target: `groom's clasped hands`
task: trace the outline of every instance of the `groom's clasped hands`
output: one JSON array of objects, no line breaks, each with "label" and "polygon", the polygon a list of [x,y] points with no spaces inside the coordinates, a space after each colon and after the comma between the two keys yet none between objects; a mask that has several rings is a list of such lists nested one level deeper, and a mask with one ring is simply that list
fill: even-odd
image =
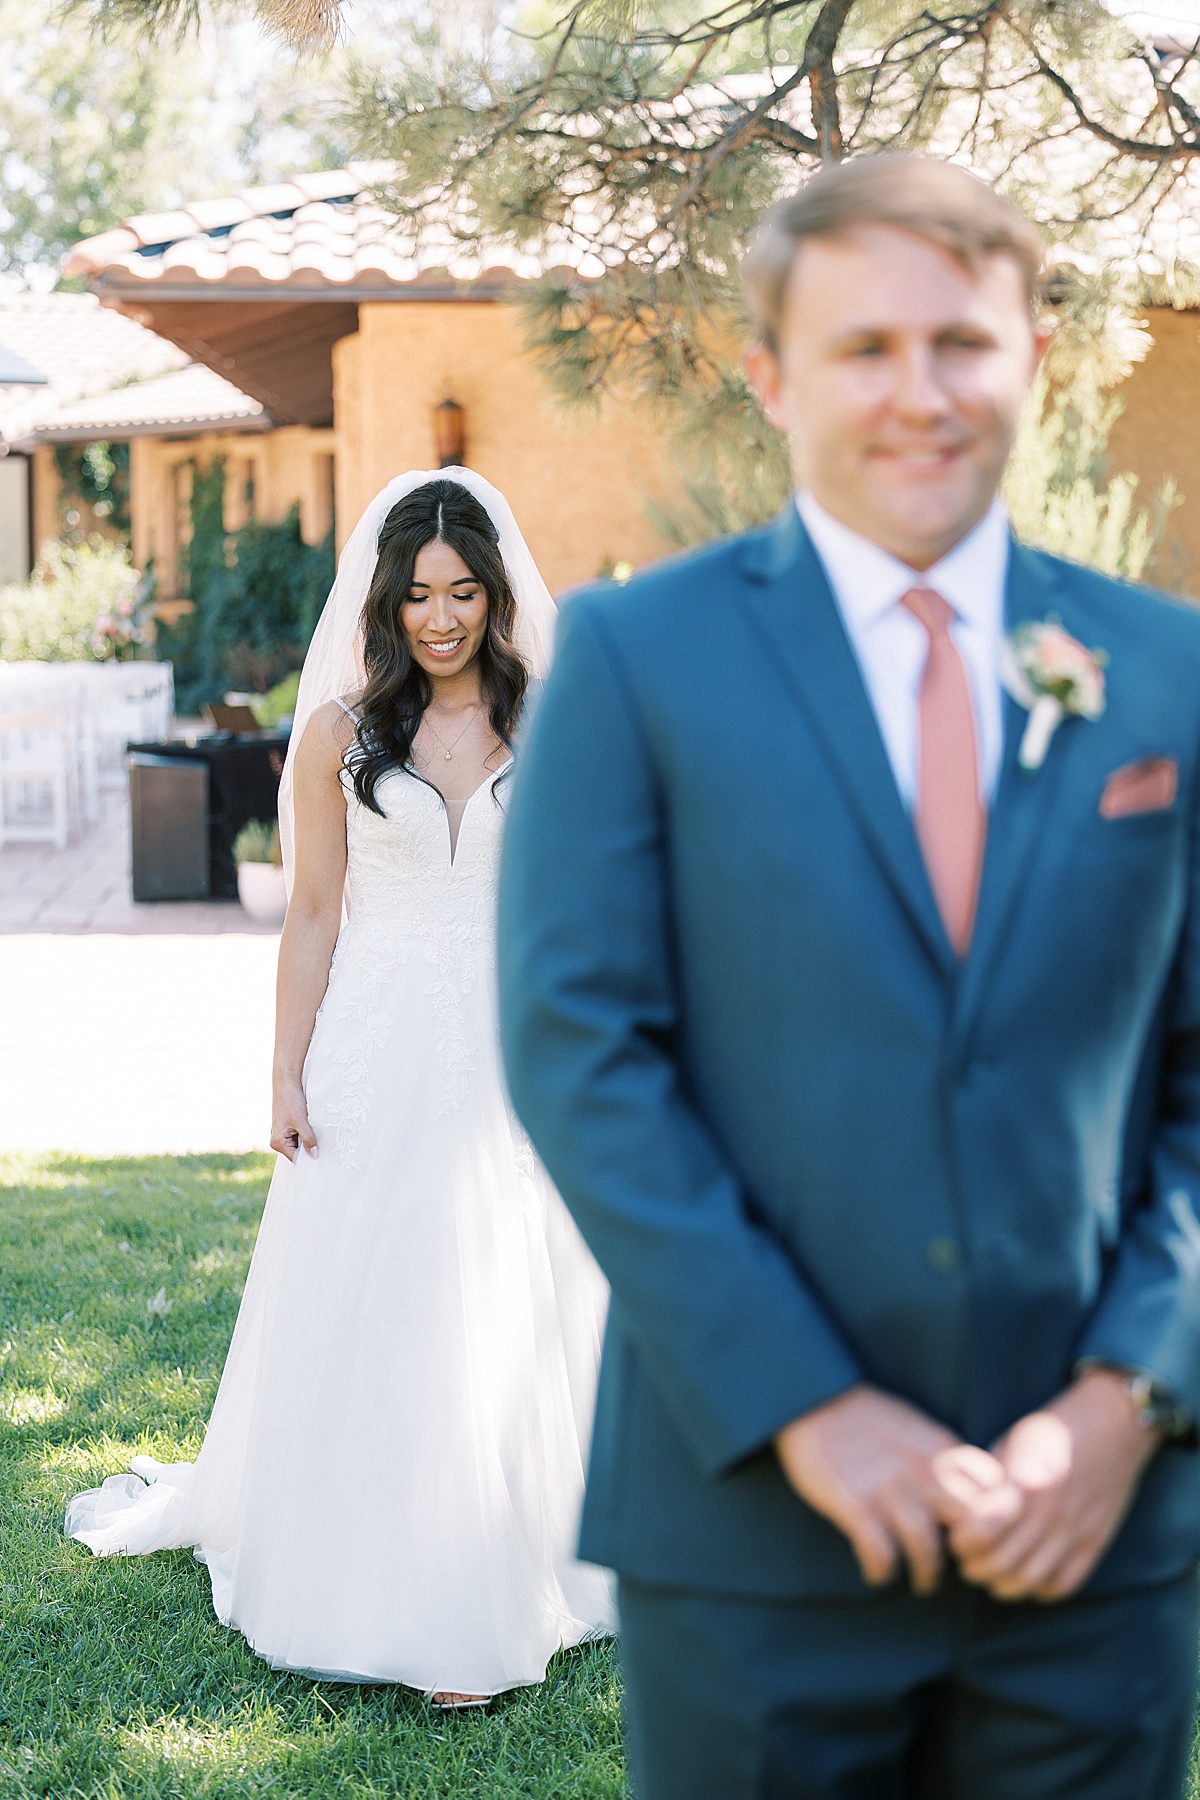
[{"label": "groom's clasped hands", "polygon": [[914,1592],[928,1594],[938,1588],[949,1556],[963,1578],[1001,1599],[1050,1602],[1066,1598],[1086,1581],[1128,1510],[1140,1474],[1158,1445],[1158,1434],[1138,1423],[1123,1378],[1113,1370],[1090,1370],[1044,1408],[1019,1420],[989,1451],[964,1442],[914,1406],[863,1383],[787,1426],[775,1438],[776,1451],[791,1487],[849,1538],[865,1581],[876,1587],[891,1581],[905,1563]]}]

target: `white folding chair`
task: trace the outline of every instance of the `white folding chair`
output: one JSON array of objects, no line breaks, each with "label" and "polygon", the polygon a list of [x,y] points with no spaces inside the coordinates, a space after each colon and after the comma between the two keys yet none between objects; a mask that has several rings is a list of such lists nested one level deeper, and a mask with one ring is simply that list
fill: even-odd
[{"label": "white folding chair", "polygon": [[89,664],[54,664],[30,661],[0,665],[0,713],[15,711],[59,713],[70,728],[70,808],[73,821],[77,812],[90,824],[99,817],[98,778]]},{"label": "white folding chair", "polygon": [[71,821],[73,733],[70,715],[57,711],[4,711],[0,711],[0,848],[11,842],[48,842],[63,850],[69,839]]}]

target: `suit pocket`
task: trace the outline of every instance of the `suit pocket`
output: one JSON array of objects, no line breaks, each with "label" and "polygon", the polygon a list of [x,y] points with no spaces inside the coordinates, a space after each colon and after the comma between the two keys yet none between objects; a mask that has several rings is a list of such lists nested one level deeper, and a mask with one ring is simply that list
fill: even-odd
[{"label": "suit pocket", "polygon": [[1105,783],[1098,810],[1103,819],[1111,821],[1168,812],[1174,808],[1178,793],[1178,764],[1174,758],[1163,756],[1147,756],[1112,772]]}]

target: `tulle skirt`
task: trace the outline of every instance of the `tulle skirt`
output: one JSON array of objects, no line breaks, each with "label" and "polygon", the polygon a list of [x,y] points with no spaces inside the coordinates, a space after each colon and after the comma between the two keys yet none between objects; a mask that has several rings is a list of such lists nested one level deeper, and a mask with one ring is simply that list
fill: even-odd
[{"label": "tulle skirt", "polygon": [[305,1072],[309,1106],[321,1147],[319,1158],[277,1163],[237,1325],[202,1451],[195,1465],[163,1465],[146,1458],[70,1503],[66,1531],[101,1555],[192,1545],[209,1567],[215,1611],[274,1666],[326,1676],[486,1694],[541,1680],[553,1652],[615,1628],[610,1576],[574,1558],[607,1292],[602,1278],[513,1117],[499,1067],[493,1000],[487,980],[458,994],[452,1081],[447,1081],[446,1035],[415,969],[394,967],[373,1002],[389,1021],[365,1054],[362,1008],[337,1007],[337,963]]}]

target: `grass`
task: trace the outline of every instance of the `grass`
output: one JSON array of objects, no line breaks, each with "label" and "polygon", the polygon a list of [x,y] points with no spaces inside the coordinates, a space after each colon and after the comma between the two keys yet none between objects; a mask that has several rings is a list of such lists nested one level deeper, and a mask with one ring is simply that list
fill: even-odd
[{"label": "grass", "polygon": [[[488,1714],[437,1719],[407,1690],[321,1683],[268,1670],[211,1612],[206,1571],[183,1552],[102,1561],[62,1536],[62,1513],[70,1495],[122,1469],[140,1452],[175,1461],[195,1455],[213,1398],[270,1176],[266,1157],[216,1155],[100,1161],[66,1157],[0,1158],[0,1800],[238,1800],[247,1796],[432,1800],[451,1795],[482,1800],[623,1800],[627,1790],[619,1738],[619,1680],[612,1646],[593,1646],[556,1659],[543,1687],[503,1697]],[[170,1304],[165,1314],[148,1309],[161,1288]]]}]

